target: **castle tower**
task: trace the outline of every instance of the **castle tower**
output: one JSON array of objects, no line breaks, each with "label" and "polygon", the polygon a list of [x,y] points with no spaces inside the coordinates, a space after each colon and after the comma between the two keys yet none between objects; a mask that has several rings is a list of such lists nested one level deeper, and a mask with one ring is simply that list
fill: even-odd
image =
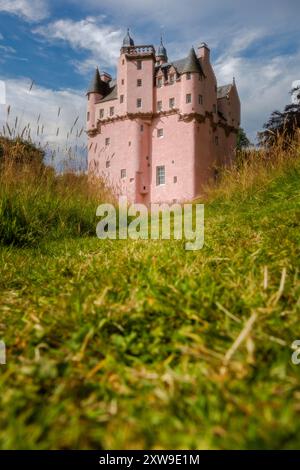
[{"label": "castle tower", "polygon": [[163,40],[161,35],[161,40],[160,45],[157,50],[156,55],[156,65],[161,65],[168,62],[167,50],[166,49],[163,44]]},{"label": "castle tower", "polygon": [[189,201],[199,196],[203,188],[215,174],[216,165],[230,164],[233,158],[237,132],[240,122],[240,104],[235,83],[217,88],[216,78],[210,62],[210,51],[206,43],[201,43],[197,55],[193,47],[188,56],[174,61],[169,61],[167,52],[162,39],[157,50],[151,45],[136,45],[128,29],[121,46],[116,78],[114,79],[108,74],[97,69],[88,91],[88,107],[87,124],[89,169],[97,175],[103,177],[117,195],[125,194],[130,201],[138,203]]},{"label": "castle tower", "polygon": [[97,121],[95,113],[96,108],[96,104],[104,97],[108,90],[109,86],[107,82],[102,80],[101,79],[100,73],[98,68],[96,68],[95,74],[90,84],[89,88],[87,92],[88,101],[87,112],[87,130],[90,131],[96,129]]},{"label": "castle tower", "polygon": [[[181,104],[181,110],[183,115],[188,114],[192,114],[196,112],[199,112],[202,101],[199,97],[201,96],[202,90],[202,85],[203,73],[202,68],[198,59],[195,52],[194,48],[192,47],[184,65],[182,72]],[[201,109],[202,112],[202,106]]]}]

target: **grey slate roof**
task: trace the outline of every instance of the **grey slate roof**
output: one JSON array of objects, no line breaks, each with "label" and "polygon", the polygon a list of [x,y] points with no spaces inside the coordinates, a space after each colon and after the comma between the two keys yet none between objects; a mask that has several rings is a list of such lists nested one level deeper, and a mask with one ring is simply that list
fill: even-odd
[{"label": "grey slate roof", "polygon": [[108,101],[117,99],[118,97],[118,93],[117,86],[114,80],[110,89],[110,92],[99,102],[102,103]]},{"label": "grey slate roof", "polygon": [[127,32],[127,33],[125,37],[124,38],[123,42],[123,46],[130,46],[128,47],[134,46],[134,42],[130,35],[130,32],[128,27]]},{"label": "grey slate roof", "polygon": [[[162,65],[162,67],[167,67],[174,66],[178,73],[180,75],[189,71],[193,72],[194,71],[201,73],[204,75],[200,62],[196,56],[194,49],[192,49],[190,52],[189,56],[182,59],[176,60],[167,64]],[[193,50],[194,53],[192,58],[192,50]],[[186,70],[189,69],[191,70]]]},{"label": "grey slate roof", "polygon": [[97,68],[96,70],[93,78],[88,89],[87,94],[92,93],[97,93],[103,95],[105,95],[108,91],[108,87],[107,83],[102,81],[100,75],[99,69]]},{"label": "grey slate roof", "polygon": [[195,72],[200,73],[202,72],[202,69],[199,61],[196,55],[194,48],[191,48],[190,52],[187,58],[182,71],[181,73],[183,74],[186,73],[191,73]]},{"label": "grey slate roof", "polygon": [[161,36],[161,40],[160,45],[158,48],[156,55],[158,57],[162,57],[166,59],[167,61],[167,51],[163,44],[163,41]]},{"label": "grey slate roof", "polygon": [[229,85],[223,85],[225,86],[218,87],[217,94],[217,98],[220,99],[227,97],[227,96],[230,92],[233,85],[231,84],[227,84]]}]

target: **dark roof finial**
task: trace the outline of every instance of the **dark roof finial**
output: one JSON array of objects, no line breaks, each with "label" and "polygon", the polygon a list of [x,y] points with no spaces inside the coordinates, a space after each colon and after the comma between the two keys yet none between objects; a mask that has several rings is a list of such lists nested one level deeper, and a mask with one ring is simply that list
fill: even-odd
[{"label": "dark roof finial", "polygon": [[123,43],[123,47],[130,47],[134,46],[134,42],[130,35],[130,29],[128,26],[127,31],[127,33],[125,37],[124,38]]},{"label": "dark roof finial", "polygon": [[161,31],[161,39],[160,46],[158,48],[156,56],[160,58],[161,58],[167,62],[168,60],[166,47],[165,49],[163,42],[163,36]]}]

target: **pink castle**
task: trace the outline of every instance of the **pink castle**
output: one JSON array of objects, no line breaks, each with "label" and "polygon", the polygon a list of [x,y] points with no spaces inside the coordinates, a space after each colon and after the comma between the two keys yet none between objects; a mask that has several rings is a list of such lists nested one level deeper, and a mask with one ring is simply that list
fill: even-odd
[{"label": "pink castle", "polygon": [[104,177],[116,189],[118,194],[126,195],[131,202],[148,204],[162,202],[181,202],[197,198],[209,180],[216,177],[218,167],[230,164],[233,158],[240,121],[240,101],[235,83],[217,88],[216,78],[210,62],[210,51],[206,43],[201,44],[197,52],[192,48],[186,58],[172,62],[168,61],[167,52],[162,41],[157,50],[151,45],[136,46],[128,31],[121,48],[116,81],[107,73],[100,74],[98,69],[87,93],[88,99],[87,126],[88,140],[88,158],[89,172]]}]

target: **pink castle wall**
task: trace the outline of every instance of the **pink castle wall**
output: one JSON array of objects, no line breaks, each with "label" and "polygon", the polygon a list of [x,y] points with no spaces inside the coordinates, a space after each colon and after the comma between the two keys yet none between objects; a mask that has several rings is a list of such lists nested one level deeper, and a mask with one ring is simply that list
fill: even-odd
[{"label": "pink castle wall", "polygon": [[[204,45],[198,49],[196,60],[201,66],[204,74],[196,72],[190,74],[178,72],[179,65],[175,63],[168,65],[168,74],[166,78],[158,63],[162,64],[167,61],[156,57],[153,46],[123,46],[118,63],[117,78],[117,89],[112,86],[103,96],[97,88],[88,91],[88,113],[87,130],[89,138],[89,171],[105,178],[116,190],[118,194],[126,194],[131,201],[148,203],[153,202],[167,202],[192,200],[201,194],[204,185],[215,176],[215,167],[231,163],[236,145],[236,135],[240,122],[240,103],[235,83],[224,89],[218,91],[216,78],[210,63],[209,49]],[[156,170],[157,166],[165,166],[166,184],[156,186]],[[157,83],[158,78],[163,78],[163,85],[158,88]],[[175,100],[174,109],[170,109],[170,98]],[[191,103],[186,102],[186,94],[191,94]],[[157,133],[158,129],[163,129],[163,137],[159,137]],[[142,99],[142,108],[137,106],[137,99]],[[126,170],[126,177],[121,179],[121,170]],[[173,84],[170,79],[172,74],[177,75]],[[158,111],[157,104],[162,101],[162,110]],[[138,68],[137,61],[142,61],[142,69]],[[138,86],[138,79],[142,80],[142,86]],[[199,100],[199,95],[203,96],[203,104]],[[105,81],[110,81],[110,77],[104,76]]]}]

